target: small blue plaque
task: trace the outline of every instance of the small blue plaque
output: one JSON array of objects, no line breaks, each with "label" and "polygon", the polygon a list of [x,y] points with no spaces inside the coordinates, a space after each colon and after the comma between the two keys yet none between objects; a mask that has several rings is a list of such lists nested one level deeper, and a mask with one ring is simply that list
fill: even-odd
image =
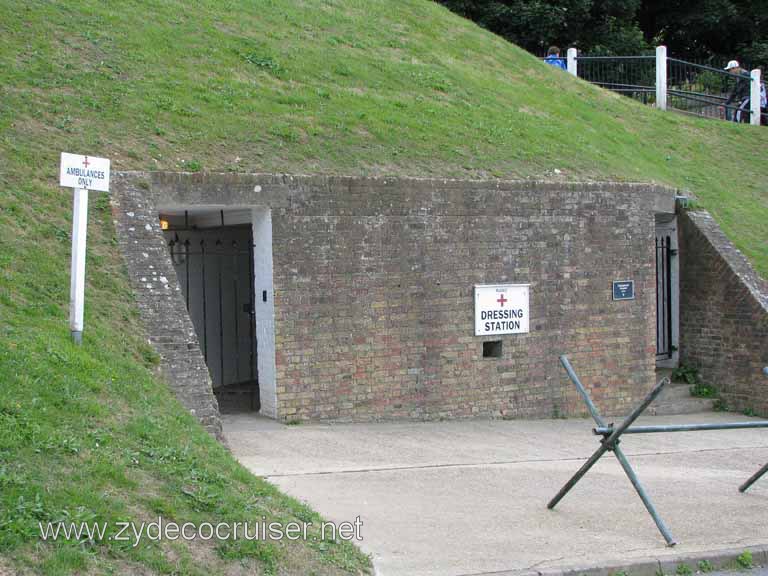
[{"label": "small blue plaque", "polygon": [[633,300],[635,297],[634,284],[634,280],[626,280],[624,281],[613,281],[613,300]]}]

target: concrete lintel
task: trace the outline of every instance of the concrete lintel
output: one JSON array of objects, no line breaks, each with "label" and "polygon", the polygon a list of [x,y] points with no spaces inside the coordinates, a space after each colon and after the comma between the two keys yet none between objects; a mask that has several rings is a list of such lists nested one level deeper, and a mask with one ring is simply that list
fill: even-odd
[{"label": "concrete lintel", "polygon": [[154,198],[154,205],[172,208],[209,205],[211,196],[217,198],[216,206],[267,206],[271,208],[289,208],[304,201],[312,190],[346,189],[352,195],[388,191],[433,201],[437,192],[448,202],[452,192],[492,193],[496,190],[518,191],[522,193],[537,191],[565,196],[582,192],[611,194],[621,192],[636,192],[649,200],[649,209],[656,213],[675,213],[676,190],[670,187],[649,183],[615,182],[573,182],[530,180],[472,180],[402,177],[361,177],[334,175],[299,175],[252,173],[123,172],[116,172],[116,180],[132,181],[136,186],[145,190],[147,198]]}]

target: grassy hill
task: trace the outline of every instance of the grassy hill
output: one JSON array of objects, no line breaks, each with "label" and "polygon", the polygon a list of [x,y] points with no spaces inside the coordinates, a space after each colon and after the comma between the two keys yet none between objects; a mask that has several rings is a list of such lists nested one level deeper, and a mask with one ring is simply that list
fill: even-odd
[{"label": "grassy hill", "polygon": [[56,186],[59,151],[109,156],[115,169],[167,169],[503,178],[611,179],[662,182],[693,192],[764,275],[768,275],[768,130],[688,118],[649,109],[571,78],[427,0],[241,0],[110,2],[91,0],[0,0],[0,487],[0,565],[33,572],[228,574],[254,569],[263,573],[357,573],[369,564],[352,546],[327,542],[237,545],[145,543],[135,549],[115,542],[41,544],[36,533],[38,520],[145,520],[161,515],[178,521],[315,518],[312,512],[250,475],[188,417],[155,376],[157,359],[144,341],[116,246],[107,198],[94,194],[89,235],[86,340],[81,350],[69,344],[66,316],[71,193]]}]

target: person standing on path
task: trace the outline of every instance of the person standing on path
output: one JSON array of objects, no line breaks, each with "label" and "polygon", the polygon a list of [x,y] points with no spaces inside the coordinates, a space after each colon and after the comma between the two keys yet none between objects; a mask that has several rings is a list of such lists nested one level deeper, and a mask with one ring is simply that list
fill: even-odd
[{"label": "person standing on path", "polygon": [[741,67],[737,60],[730,60],[725,68],[726,71],[737,76],[736,81],[725,102],[725,111],[726,119],[738,122],[742,119],[742,110],[749,110],[750,88],[751,79]]}]

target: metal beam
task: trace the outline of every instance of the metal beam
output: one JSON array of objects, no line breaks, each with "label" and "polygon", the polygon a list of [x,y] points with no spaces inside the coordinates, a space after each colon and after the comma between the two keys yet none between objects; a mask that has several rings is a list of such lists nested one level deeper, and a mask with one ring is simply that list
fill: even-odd
[{"label": "metal beam", "polygon": [[643,400],[618,427],[606,426],[602,418],[587,391],[576,374],[567,357],[563,355],[559,359],[567,373],[581,395],[594,420],[598,423],[599,427],[607,432],[601,443],[601,445],[560,490],[552,500],[547,504],[548,509],[553,509],[560,501],[606,452],[613,451],[616,457],[668,545],[675,546],[675,540],[662,520],[627,459],[618,445],[620,436],[628,430],[631,425],[654,400],[669,382],[668,378],[662,379]]},{"label": "metal beam", "polygon": [[[640,415],[658,395],[669,380],[665,378],[657,384],[654,388],[623,422],[615,429],[611,428],[611,433],[603,440],[600,447],[561,489],[547,505],[548,509],[553,509],[557,504],[606,452],[615,449],[619,438],[624,432]],[[565,357],[561,356],[561,361],[584,398],[586,403],[596,421],[603,422],[601,417],[588,394]],[[637,480],[630,478],[634,485]]]},{"label": "metal beam", "polygon": [[[768,428],[768,421],[703,424],[681,424],[631,427],[631,425],[653,401],[669,382],[668,378],[663,378],[619,426],[606,425],[585,387],[580,381],[567,357],[563,355],[559,358],[570,379],[576,387],[598,427],[593,429],[594,435],[602,435],[601,445],[568,481],[547,505],[552,510],[560,501],[606,452],[612,451],[622,467],[665,540],[670,547],[677,544],[659,515],[622,450],[618,446],[622,434],[677,432],[715,430]],[[768,463],[739,487],[739,492],[744,492],[759,479],[768,472]],[[768,376],[768,366],[764,370]]]},{"label": "metal beam", "polygon": [[669,378],[665,377],[652,389],[641,403],[632,411],[628,417],[602,441],[606,443],[615,443],[618,439],[642,413],[655,399],[661,392],[666,385],[670,382]]},{"label": "metal beam", "polygon": [[570,379],[576,387],[593,418],[600,427],[606,426],[602,418],[587,391],[578,377],[568,359],[565,355],[560,355],[559,360],[566,371]]},{"label": "metal beam", "polygon": [[767,472],[768,472],[768,463],[767,463],[751,477],[739,487],[739,491],[743,493],[753,484]]},{"label": "metal beam", "polygon": [[605,453],[611,449],[609,444],[603,443],[572,477],[568,481],[550,501],[547,505],[547,509],[553,509],[559,502],[573,487]]},{"label": "metal beam", "polygon": [[[753,421],[751,422],[721,423],[707,424],[681,424],[665,425],[637,426],[628,428],[622,433],[627,434],[657,433],[699,431],[710,430],[728,430],[739,429],[764,428],[768,428],[768,421]],[[607,436],[613,432],[612,426],[600,426],[593,429],[593,434]]]},{"label": "metal beam", "polygon": [[675,546],[676,542],[668,529],[656,510],[652,502],[640,482],[631,466],[620,448],[617,445],[614,449],[614,454],[632,483],[639,496],[658,528],[667,543],[670,547]]}]

